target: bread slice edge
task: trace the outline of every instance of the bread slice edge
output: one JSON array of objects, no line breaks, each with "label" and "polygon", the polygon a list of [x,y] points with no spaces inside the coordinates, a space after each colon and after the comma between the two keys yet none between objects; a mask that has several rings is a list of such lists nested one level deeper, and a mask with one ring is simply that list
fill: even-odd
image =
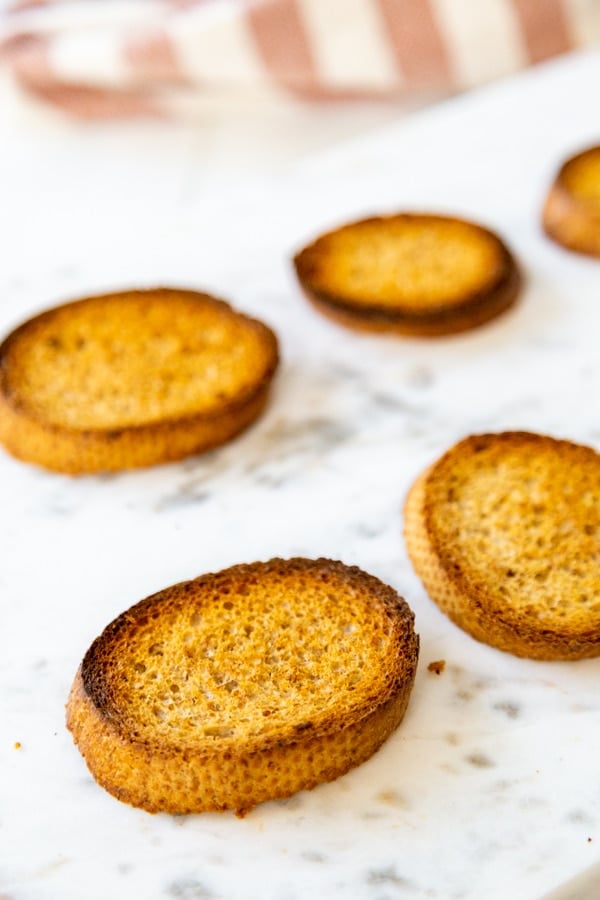
[{"label": "bread slice edge", "polygon": [[409,558],[428,595],[452,622],[476,640],[517,656],[542,661],[564,661],[592,658],[600,655],[600,633],[561,634],[554,630],[534,627],[508,605],[501,610],[496,603],[487,603],[481,592],[469,587],[467,579],[447,568],[436,548],[436,542],[430,522],[430,506],[427,494],[428,485],[445,454],[418,477],[407,494],[404,509],[404,536]]},{"label": "bread slice edge", "polygon": [[[500,273],[492,284],[465,296],[460,303],[449,306],[441,304],[437,307],[420,310],[402,309],[376,304],[354,303],[344,295],[315,288],[305,270],[305,257],[322,238],[344,228],[366,221],[384,222],[397,216],[375,216],[370,219],[344,225],[322,235],[296,253],[292,261],[298,281],[305,296],[317,310],[336,322],[359,331],[394,334],[413,337],[442,337],[480,326],[500,315],[514,304],[522,290],[524,278],[515,258],[505,243],[492,231],[476,223],[468,223],[490,237],[497,246],[502,263]],[[426,214],[433,218],[440,218],[434,214]],[[452,217],[457,221],[467,221]]]},{"label": "bread slice edge", "polygon": [[[25,321],[8,335],[0,346],[0,442],[13,457],[49,470],[71,475],[78,475],[140,468],[178,460],[217,447],[233,438],[251,425],[265,407],[273,377],[279,364],[279,351],[277,335],[261,321],[236,310],[225,301],[202,292],[173,288],[158,287],[141,290],[130,290],[82,298],[45,311]],[[6,351],[16,336],[40,319],[53,314],[57,310],[122,294],[142,296],[162,291],[171,291],[205,301],[244,320],[248,326],[260,332],[264,340],[266,360],[261,379],[230,400],[223,402],[219,409],[117,428],[77,429],[55,424],[14,403],[1,368]]]},{"label": "bread slice edge", "polygon": [[[338,777],[371,756],[402,720],[410,697],[418,664],[419,638],[414,629],[414,613],[394,588],[356,567],[332,560],[295,558],[239,565],[166,588],[134,605],[113,620],[90,646],[76,674],[67,705],[67,724],[95,779],[118,798],[149,811],[190,812],[229,809],[245,810],[260,802],[292,794]],[[390,636],[374,674],[366,673],[365,685],[358,690],[344,688],[335,703],[322,710],[308,695],[299,720],[283,720],[275,729],[209,739],[174,735],[173,740],[151,731],[145,738],[136,733],[135,717],[121,721],[120,707],[111,707],[111,681],[106,675],[106,665],[123,629],[134,629],[156,616],[156,604],[168,611],[168,603],[184,603],[193,583],[212,592],[215,577],[231,591],[237,582],[243,590],[248,578],[260,578],[262,574],[289,577],[292,590],[297,576],[315,578],[315,590],[329,592],[332,573],[346,589],[364,592],[365,616],[375,617],[366,639],[384,625]],[[331,658],[335,662],[337,649],[332,647]],[[261,723],[260,707],[256,711],[257,721]]]},{"label": "bread slice edge", "polygon": [[[338,731],[306,737],[253,751],[229,749],[223,753],[216,752],[211,756],[177,748],[162,749],[125,739],[97,709],[85,690],[79,669],[72,687],[67,705],[67,725],[95,780],[118,800],[153,813],[184,814],[232,810],[241,816],[260,803],[275,799],[281,799],[336,779],[372,756],[403,720],[410,697],[414,676],[401,684],[394,695],[363,718]],[[165,781],[175,786],[171,791],[165,790]]]},{"label": "bread slice edge", "polygon": [[572,164],[587,154],[598,151],[597,147],[591,147],[571,157],[563,163],[555,177],[545,200],[542,212],[542,227],[547,236],[567,250],[587,256],[600,257],[600,210],[597,205],[587,203],[582,199],[575,196],[567,187],[565,173]]}]

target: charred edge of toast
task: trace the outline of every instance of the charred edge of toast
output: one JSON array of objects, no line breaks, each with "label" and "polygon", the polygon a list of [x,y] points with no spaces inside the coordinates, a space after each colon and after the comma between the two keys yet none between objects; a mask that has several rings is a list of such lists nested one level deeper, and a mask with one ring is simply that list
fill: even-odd
[{"label": "charred edge of toast", "polygon": [[383,307],[360,307],[348,303],[341,298],[309,290],[303,285],[305,295],[318,310],[337,322],[363,331],[378,332],[395,332],[409,336],[436,337],[465,331],[483,324],[495,318],[512,306],[521,292],[522,278],[516,267],[505,273],[492,289],[474,294],[467,300],[451,308],[441,307],[420,314],[396,311]]},{"label": "charred edge of toast", "polygon": [[[454,218],[448,221],[460,221],[473,226],[493,240],[497,247],[502,264],[501,272],[495,282],[466,296],[460,303],[451,305],[443,304],[420,311],[382,306],[353,303],[345,296],[315,289],[311,284],[311,277],[305,273],[305,255],[314,248],[321,238],[299,251],[293,258],[293,264],[300,284],[307,299],[320,311],[339,323],[364,331],[383,332],[387,331],[412,336],[435,337],[463,331],[484,324],[510,308],[519,296],[524,280],[521,270],[507,245],[493,232],[477,224]],[[390,219],[402,218],[403,216],[373,217],[341,227],[348,227],[365,222],[380,222],[384,224]],[[444,219],[444,217],[430,215],[431,219]]]},{"label": "charred edge of toast", "polygon": [[417,574],[422,577],[419,564],[415,561],[411,552],[411,534],[414,530],[414,519],[419,518],[428,543],[429,554],[436,562],[446,583],[446,589],[454,595],[455,605],[460,611],[452,610],[432,591],[429,596],[456,625],[477,640],[517,656],[544,661],[576,660],[600,656],[600,635],[594,625],[587,631],[581,630],[575,635],[566,629],[563,635],[555,628],[537,628],[526,618],[510,607],[489,603],[489,597],[477,589],[450,557],[445,544],[431,523],[433,506],[427,494],[428,484],[437,477],[439,467],[458,452],[464,451],[466,455],[480,452],[495,444],[518,445],[575,449],[597,465],[600,456],[592,447],[531,432],[514,431],[471,435],[454,445],[419,476],[409,491],[405,504],[405,534],[410,556]]},{"label": "charred edge of toast", "polygon": [[[375,703],[367,700],[359,718],[369,715],[375,708],[391,699],[408,679],[414,679],[419,651],[419,638],[414,629],[414,613],[404,599],[390,586],[356,566],[348,566],[339,561],[321,558],[315,560],[300,558],[287,559],[275,558],[263,563],[238,564],[215,573],[207,573],[189,581],[177,583],[138,602],[115,618],[93,642],[84,656],[80,669],[83,688],[97,712],[111,722],[112,727],[121,733],[119,724],[111,711],[111,697],[104,676],[104,664],[110,656],[112,644],[122,630],[132,626],[160,604],[167,606],[173,601],[194,590],[194,586],[235,579],[242,587],[248,582],[267,574],[274,574],[281,577],[307,575],[316,579],[330,573],[353,585],[363,592],[376,595],[381,604],[378,614],[397,619],[403,628],[403,633],[397,636],[406,642],[398,647],[402,668],[388,684],[386,694],[377,698]],[[323,736],[340,728],[338,724],[317,731],[311,724],[311,736]],[[260,741],[260,749],[264,749],[273,742],[268,739]]]},{"label": "charred edge of toast", "polygon": [[401,723],[407,708],[414,680],[414,673],[391,699],[378,706],[360,721],[326,735],[316,735],[306,731],[301,738],[256,750],[236,749],[207,756],[191,751],[174,748],[167,750],[122,738],[108,721],[100,716],[84,691],[80,673],[76,675],[67,706],[67,725],[95,780],[118,800],[151,813],[165,812],[176,815],[231,811],[242,818],[259,803],[291,796],[302,790],[309,790],[338,778],[370,758]]},{"label": "charred edge of toast", "polygon": [[[413,629],[414,614],[395,590],[362,570],[328,559],[310,560],[299,558],[241,565],[176,585],[143,600],[112,622],[88,650],[76,675],[67,704],[67,725],[95,780],[118,799],[152,813],[163,811],[176,814],[231,810],[242,816],[260,802],[285,797],[333,780],[370,758],[401,722],[409,702],[418,661],[419,640]],[[268,573],[278,576],[311,576],[328,592],[327,577],[334,576],[375,600],[376,616],[394,619],[397,646],[391,645],[381,665],[390,666],[390,675],[375,695],[368,690],[358,703],[341,714],[329,709],[320,722],[309,720],[316,711],[309,705],[307,721],[291,723],[289,730],[280,728],[272,735],[227,740],[214,746],[169,744],[164,738],[155,741],[137,738],[132,727],[123,727],[111,707],[110,691],[106,691],[103,663],[110,658],[111,646],[121,632],[161,604],[195,590],[195,585],[209,584],[213,591],[221,579],[231,589],[231,578],[239,579],[240,588]]]}]

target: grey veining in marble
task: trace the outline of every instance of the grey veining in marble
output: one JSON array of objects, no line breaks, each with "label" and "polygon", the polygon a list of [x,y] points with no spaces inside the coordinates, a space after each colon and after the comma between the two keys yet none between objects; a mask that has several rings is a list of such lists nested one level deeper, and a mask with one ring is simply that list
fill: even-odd
[{"label": "grey veining in marble", "polygon": [[[1,455],[0,678],[0,896],[13,900],[124,897],[236,900],[437,898],[441,900],[533,900],[596,860],[600,852],[599,693],[600,660],[557,665],[520,660],[476,643],[449,623],[427,598],[407,561],[401,534],[403,498],[414,477],[451,443],[470,432],[518,428],[537,430],[600,446],[600,263],[563,253],[542,236],[537,219],[545,185],[563,155],[595,138],[600,59],[582,55],[433,110],[395,128],[228,195],[199,191],[192,155],[181,153],[176,174],[151,153],[137,174],[132,160],[110,159],[110,137],[85,141],[89,157],[54,151],[56,185],[72,187],[43,243],[33,221],[34,246],[14,245],[3,261],[0,290],[0,326],[3,332],[33,311],[78,293],[124,284],[180,283],[212,290],[271,323],[281,337],[283,362],[266,415],[240,439],[210,454],[152,470],[76,480],[35,470]],[[406,721],[373,759],[332,784],[257,808],[242,821],[231,815],[152,816],[120,804],[94,784],[64,727],[64,703],[77,665],[90,642],[118,612],[162,586],[237,562],[296,555],[340,557],[394,584],[414,608],[422,644],[420,668]],[[516,309],[484,329],[445,340],[421,341],[355,335],[324,320],[302,301],[288,261],[293,250],[327,226],[372,211],[405,207],[451,210],[481,220],[503,233],[523,263],[528,285]],[[113,171],[121,215],[114,216],[115,194],[105,184]],[[104,182],[92,179],[101,147]],[[443,673],[428,672],[428,663],[444,659]],[[142,200],[152,195],[152,216]]]}]

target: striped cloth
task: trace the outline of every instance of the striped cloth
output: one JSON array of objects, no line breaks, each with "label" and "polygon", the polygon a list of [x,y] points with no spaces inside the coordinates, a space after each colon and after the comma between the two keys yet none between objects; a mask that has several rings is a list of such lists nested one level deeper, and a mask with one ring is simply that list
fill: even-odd
[{"label": "striped cloth", "polygon": [[79,116],[90,117],[166,113],[177,108],[177,95],[267,91],[305,99],[352,98],[404,98],[451,93],[490,80],[577,47],[600,44],[600,0],[22,0],[3,15],[0,56],[22,86],[39,97]]}]

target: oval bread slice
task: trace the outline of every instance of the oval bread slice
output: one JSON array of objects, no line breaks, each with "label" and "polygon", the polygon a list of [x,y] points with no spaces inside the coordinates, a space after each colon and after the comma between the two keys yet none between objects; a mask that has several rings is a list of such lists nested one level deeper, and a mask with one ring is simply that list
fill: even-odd
[{"label": "oval bread slice", "polygon": [[519,656],[543,660],[571,660],[600,655],[600,456],[591,448],[537,434],[509,432],[468,437],[452,448],[417,480],[408,496],[405,512],[405,535],[410,558],[429,595],[456,624],[478,640]]},{"label": "oval bread slice", "polygon": [[299,252],[294,260],[297,275],[307,297],[322,312],[343,324],[363,330],[418,336],[439,336],[470,329],[492,319],[513,304],[518,294],[521,280],[515,260],[503,242],[492,232],[474,223],[439,215],[404,213],[385,217],[375,217],[352,223],[325,234]]},{"label": "oval bread slice", "polygon": [[168,588],[135,605],[111,623],[89,649],[76,676],[67,707],[67,724],[95,779],[118,799],[151,812],[187,813],[232,809],[242,813],[263,801],[279,798],[336,778],[370,757],[403,719],[416,671],[418,648],[411,610],[392,588],[358,569],[325,559],[275,559],[269,562],[240,565]]},{"label": "oval bread slice", "polygon": [[51,309],[19,326],[0,346],[0,442],[17,458],[57,471],[74,474],[148,466],[207,450],[229,440],[252,422],[262,410],[278,360],[277,338],[267,326],[233,310],[228,304],[205,294],[168,287],[90,297]]},{"label": "oval bread slice", "polygon": [[600,147],[596,146],[588,149],[567,160],[560,169],[550,190],[543,211],[543,225],[546,233],[558,243],[570,250],[600,258]]}]

